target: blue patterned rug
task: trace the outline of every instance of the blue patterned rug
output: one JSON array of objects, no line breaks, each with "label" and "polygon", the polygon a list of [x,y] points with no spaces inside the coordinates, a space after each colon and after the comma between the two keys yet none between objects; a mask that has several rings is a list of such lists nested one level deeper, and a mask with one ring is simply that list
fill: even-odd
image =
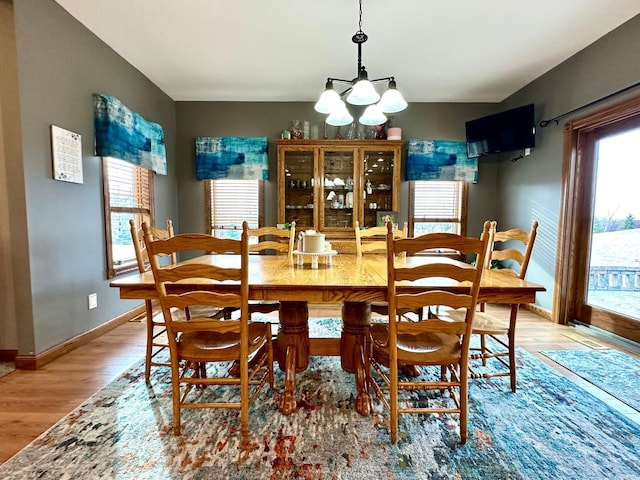
[{"label": "blue patterned rug", "polygon": [[[155,369],[150,387],[145,383],[142,363],[133,367],[88,400],[3,465],[0,470],[1,479],[222,479],[307,479],[311,480],[388,479],[572,479],[595,478],[640,479],[640,427],[527,353],[518,350],[519,388],[516,394],[510,392],[507,378],[470,381],[469,441],[462,447],[458,445],[457,416],[402,416],[398,445],[390,445],[386,418],[379,403],[374,403],[374,415],[364,419],[354,411],[354,377],[341,371],[338,357],[312,357],[309,370],[296,375],[299,411],[287,417],[277,412],[278,393],[265,389],[250,412],[250,429],[257,448],[250,453],[239,454],[238,412],[204,410],[186,411],[183,415],[183,434],[179,437],[172,435],[170,386],[168,369]],[[275,381],[282,387],[283,375],[279,372]]]},{"label": "blue patterned rug", "polygon": [[588,351],[583,350],[566,350],[562,351],[546,351],[540,352],[562,366],[570,370],[587,381],[598,387],[629,406],[640,412],[640,360],[619,351],[613,350]]}]

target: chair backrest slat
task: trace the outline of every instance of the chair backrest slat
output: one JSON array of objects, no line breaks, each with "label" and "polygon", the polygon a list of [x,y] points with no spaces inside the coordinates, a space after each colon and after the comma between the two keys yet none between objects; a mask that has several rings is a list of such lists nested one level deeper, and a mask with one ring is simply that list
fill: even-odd
[{"label": "chair backrest slat", "polygon": [[[389,304],[389,319],[395,319],[397,310],[401,308],[421,308],[434,306],[466,309],[465,322],[457,322],[459,325],[446,325],[450,322],[435,322],[431,319],[417,322],[404,322],[390,321],[390,336],[395,336],[398,331],[438,331],[455,332],[466,335],[465,343],[471,334],[472,322],[477,301],[489,236],[490,222],[485,222],[483,232],[480,239],[445,233],[432,233],[413,238],[395,238],[391,225],[387,228],[387,271],[388,279],[387,300]],[[424,250],[440,250],[456,250],[466,257],[471,257],[475,262],[471,264],[461,264],[444,257],[403,256],[403,254],[415,254]],[[437,287],[443,283],[450,288],[452,282],[459,282],[455,286],[455,291],[444,291]],[[413,323],[412,327],[400,326],[401,323]],[[425,285],[424,291],[419,289],[421,283]]]},{"label": "chair backrest slat", "polygon": [[[514,274],[523,280],[525,278],[537,234],[538,222],[534,221],[529,232],[518,228],[501,231],[496,231],[496,223],[494,220],[491,224],[492,229],[490,234],[489,255],[485,264],[487,268],[491,268],[491,260],[505,262],[503,270]],[[498,249],[496,249],[496,243],[500,244]],[[514,242],[518,245],[517,249],[514,245]]]},{"label": "chair backrest slat", "polygon": [[[144,232],[141,225],[137,226],[134,220],[130,218],[129,222],[130,226],[130,230],[138,267],[140,274],[150,269],[150,264],[146,246],[144,239]],[[174,233],[172,221],[168,218],[166,230],[156,228],[148,225],[149,231],[154,239],[167,239],[173,237]],[[177,263],[177,255],[171,255],[171,263],[173,264]]]},{"label": "chair backrest slat", "polygon": [[[387,226],[379,226],[360,229],[359,221],[355,221],[354,226],[356,249],[356,254],[361,257],[363,253],[381,254],[385,254],[387,249],[386,239],[387,231]],[[402,230],[397,229],[393,229],[395,239],[396,238],[406,238],[408,234],[408,224],[405,222]]]},{"label": "chair backrest slat", "polygon": [[[249,242],[249,253],[265,253],[268,251],[273,251],[277,254],[284,254],[290,257],[293,255],[295,240],[295,222],[292,222],[289,229],[283,229],[271,226],[262,227],[248,230]],[[257,238],[256,244],[250,239]]]},{"label": "chair backrest slat", "polygon": [[[170,340],[176,332],[193,328],[186,325],[192,321],[188,312],[190,307],[214,307],[218,308],[233,307],[240,309],[240,332],[247,331],[249,290],[248,289],[248,224],[244,222],[240,240],[221,238],[199,233],[178,234],[166,239],[154,239],[151,229],[143,222],[144,238],[152,269]],[[199,252],[203,255],[179,264],[160,265],[160,255],[176,255],[182,252]],[[199,328],[203,330],[215,330],[216,323],[212,321],[206,325],[198,323]],[[175,308],[185,310],[179,315],[175,314]]]}]

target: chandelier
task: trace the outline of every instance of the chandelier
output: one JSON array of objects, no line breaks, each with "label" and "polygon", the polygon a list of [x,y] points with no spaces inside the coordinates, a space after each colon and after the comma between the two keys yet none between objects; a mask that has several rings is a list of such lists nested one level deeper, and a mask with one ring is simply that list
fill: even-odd
[{"label": "chandelier", "polygon": [[[358,51],[357,64],[357,77],[351,80],[328,77],[325,88],[314,108],[317,112],[328,115],[326,123],[333,126],[342,126],[351,124],[354,120],[342,98],[347,94],[346,101],[350,104],[360,106],[367,106],[363,113],[359,118],[360,123],[366,125],[380,125],[387,121],[386,113],[395,113],[403,110],[407,107],[407,103],[397,89],[395,80],[393,76],[368,80],[368,74],[365,67],[362,63],[362,44],[368,40],[368,36],[362,31],[362,0],[359,0],[359,30],[353,35],[352,40],[357,46]],[[387,89],[381,97],[377,92],[373,84],[378,82],[388,82]],[[334,90],[334,82],[348,84],[348,88],[340,93]]]}]

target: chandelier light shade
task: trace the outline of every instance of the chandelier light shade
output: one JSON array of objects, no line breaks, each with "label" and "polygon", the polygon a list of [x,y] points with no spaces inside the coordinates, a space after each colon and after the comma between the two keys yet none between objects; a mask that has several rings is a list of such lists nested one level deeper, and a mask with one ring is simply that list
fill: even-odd
[{"label": "chandelier light shade", "polygon": [[377,104],[372,104],[367,107],[362,115],[359,119],[359,122],[364,125],[379,125],[385,123],[387,120],[387,118]]},{"label": "chandelier light shade", "polygon": [[326,120],[326,123],[333,126],[343,126],[348,125],[352,123],[354,119],[353,118],[347,109],[345,104],[341,101],[342,105],[337,107],[334,111],[329,114]]},{"label": "chandelier light shade", "polygon": [[353,105],[369,105],[378,101],[380,97],[372,83],[368,80],[366,71],[363,67],[359,74],[359,78],[353,87],[347,98],[347,102]]},{"label": "chandelier light shade", "polygon": [[328,80],[324,91],[315,105],[315,110],[320,113],[325,114],[329,114],[343,106],[344,108],[344,103],[337,92],[334,90],[332,81]]},{"label": "chandelier light shade", "polygon": [[[328,115],[326,121],[329,125],[338,126],[348,125],[354,120],[342,98],[347,95],[346,100],[350,105],[368,106],[359,118],[359,122],[365,125],[377,125],[385,123],[387,119],[384,113],[397,113],[407,108],[407,103],[397,88],[395,77],[386,77],[369,80],[366,69],[362,64],[362,44],[368,40],[367,36],[362,30],[362,0],[359,0],[359,30],[353,35],[352,40],[358,46],[357,69],[357,76],[351,80],[328,77],[325,88],[314,108],[317,112]],[[387,82],[387,89],[382,96],[376,91],[374,84],[379,82]],[[334,88],[334,83],[343,83],[347,85],[346,89],[339,94]]]},{"label": "chandelier light shade", "polygon": [[395,80],[392,78],[389,82],[388,89],[384,93],[378,104],[382,112],[389,113],[395,113],[403,110],[407,108],[407,103],[397,89]]}]

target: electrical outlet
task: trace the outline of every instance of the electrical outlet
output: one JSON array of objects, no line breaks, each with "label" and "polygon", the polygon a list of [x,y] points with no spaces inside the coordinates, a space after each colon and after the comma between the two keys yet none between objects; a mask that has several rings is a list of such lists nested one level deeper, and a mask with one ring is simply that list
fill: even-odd
[{"label": "electrical outlet", "polygon": [[93,294],[89,294],[87,298],[88,303],[88,307],[89,309],[93,309],[97,308],[97,293],[91,293]]}]

